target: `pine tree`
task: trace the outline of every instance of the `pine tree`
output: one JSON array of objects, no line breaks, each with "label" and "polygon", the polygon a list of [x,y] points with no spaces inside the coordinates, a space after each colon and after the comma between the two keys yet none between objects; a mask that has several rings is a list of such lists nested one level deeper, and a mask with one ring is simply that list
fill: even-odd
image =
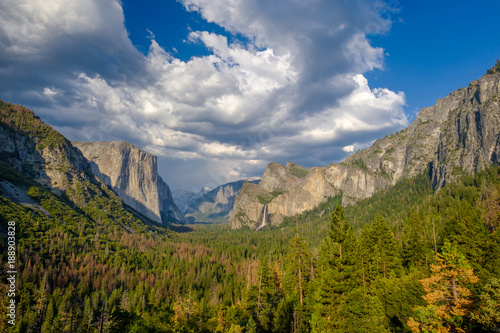
[{"label": "pine tree", "polygon": [[275,313],[274,320],[274,326],[273,333],[287,333],[291,332],[292,328],[293,316],[293,301],[287,298],[283,298],[278,305]]},{"label": "pine tree", "polygon": [[400,248],[387,222],[383,219],[381,215],[377,214],[372,223],[364,227],[361,236],[361,254],[363,274],[363,278],[367,283],[371,283],[380,276],[386,278],[392,270],[399,276],[402,268]]},{"label": "pine tree", "polygon": [[287,281],[292,290],[293,293],[297,295],[301,306],[304,306],[304,299],[310,274],[310,255],[306,245],[305,239],[299,231],[298,227],[294,229],[295,235],[291,241],[288,255],[287,274]]},{"label": "pine tree", "polygon": [[389,333],[387,320],[385,316],[382,304],[378,297],[365,294],[362,288],[356,288],[347,294],[343,301],[340,309],[340,313],[343,319],[341,323],[341,328],[339,332],[346,333]]},{"label": "pine tree", "polygon": [[273,323],[273,314],[280,300],[280,292],[277,287],[277,284],[266,260],[262,260],[261,263],[258,286],[257,315],[260,325],[265,330],[271,330]]},{"label": "pine tree", "polygon": [[252,316],[251,315],[248,321],[245,329],[245,333],[256,333],[257,331],[257,325]]},{"label": "pine tree", "polygon": [[445,243],[441,253],[436,254],[436,264],[432,266],[432,275],[428,278],[424,279],[420,281],[424,289],[427,294],[423,298],[429,304],[425,307],[420,306],[415,308],[414,312],[414,316],[410,318],[407,324],[411,328],[413,332],[432,331],[447,332],[466,332],[468,317],[471,315],[472,293],[468,287],[479,281],[470,265],[463,255],[454,246],[449,243]]},{"label": "pine tree", "polygon": [[45,314],[47,298],[47,271],[46,273],[45,271],[44,276],[39,289],[37,290],[36,303],[36,313],[38,320],[37,318],[36,330],[38,331],[40,330],[45,318]]},{"label": "pine tree", "polygon": [[480,296],[480,305],[479,312],[473,317],[480,323],[484,325],[488,329],[492,332],[500,331],[500,279],[493,278],[483,287],[483,291]]},{"label": "pine tree", "polygon": [[314,283],[314,308],[311,321],[312,332],[336,332],[340,330],[342,318],[340,314],[340,305],[344,294],[348,292],[356,285],[355,248],[356,239],[348,222],[344,221],[344,210],[338,205],[333,213],[328,236],[323,242],[320,251],[318,265],[318,276]]},{"label": "pine tree", "polygon": [[426,270],[432,255],[431,253],[431,244],[426,239],[425,235],[424,222],[419,215],[413,214],[406,222],[404,226],[404,230],[406,234],[404,245],[403,255],[405,267],[416,267],[420,269],[425,268]]}]

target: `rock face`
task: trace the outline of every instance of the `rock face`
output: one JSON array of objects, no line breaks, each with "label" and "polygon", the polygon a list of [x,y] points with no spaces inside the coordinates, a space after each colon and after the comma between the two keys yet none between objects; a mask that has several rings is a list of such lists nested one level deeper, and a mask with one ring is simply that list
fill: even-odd
[{"label": "rock face", "polygon": [[[10,167],[16,169],[28,178],[48,189],[57,196],[63,197],[74,206],[84,210],[92,199],[105,197],[110,203],[121,203],[120,198],[106,187],[92,172],[90,162],[83,156],[81,152],[59,133],[44,123],[30,110],[24,107],[0,101],[0,161],[3,167]],[[16,202],[41,211],[48,216],[48,212],[42,209],[35,203],[25,196],[27,188],[23,189],[17,188],[6,182],[2,182],[2,195]],[[120,213],[125,213],[125,209],[117,208]]]},{"label": "rock face", "polygon": [[54,193],[58,195],[64,193],[71,199],[76,199],[73,187],[77,184],[91,184],[101,186],[92,174],[90,164],[83,156],[81,152],[59,133],[44,123],[30,110],[22,106],[10,104],[0,100],[0,153],[1,161],[16,169],[37,182],[49,188]]},{"label": "rock face", "polygon": [[128,205],[143,215],[159,223],[184,223],[184,217],[175,204],[169,187],[157,173],[157,157],[129,143],[118,141],[113,142],[73,142],[72,144],[79,149],[90,162],[92,172],[114,191]]},{"label": "rock face", "polygon": [[186,205],[184,212],[186,219],[193,222],[210,222],[212,223],[229,222],[231,211],[234,205],[234,201],[236,196],[241,190],[244,184],[255,184],[260,180],[250,179],[246,179],[221,185],[212,190],[207,191],[204,189],[195,196],[197,197]]},{"label": "rock face", "polygon": [[[236,198],[231,219],[231,227],[236,228],[244,226],[255,228],[264,204],[268,204],[268,210],[272,224],[280,224],[283,216],[291,216],[313,208],[328,197],[342,193],[344,206],[365,198],[405,177],[410,178],[429,170],[435,190],[465,173],[477,172],[492,164],[499,164],[500,158],[500,73],[492,73],[472,82],[468,87],[460,89],[437,101],[435,105],[421,110],[415,120],[405,129],[376,141],[370,148],[355,153],[341,163],[334,163],[328,166],[311,168],[305,176],[296,178],[292,171],[292,163],[288,163],[286,167],[275,163],[269,164],[259,185],[247,184]],[[271,192],[279,188],[285,192],[275,196]],[[267,196],[272,196],[271,201],[259,200]]]}]

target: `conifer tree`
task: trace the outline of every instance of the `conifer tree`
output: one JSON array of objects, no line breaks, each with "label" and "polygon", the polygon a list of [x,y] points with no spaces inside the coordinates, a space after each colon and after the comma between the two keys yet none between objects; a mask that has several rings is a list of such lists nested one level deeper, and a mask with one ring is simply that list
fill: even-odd
[{"label": "conifer tree", "polygon": [[262,326],[264,330],[269,330],[272,328],[273,320],[273,314],[280,300],[280,295],[273,275],[266,260],[262,260],[261,263],[259,278],[257,308],[257,317],[261,326]]},{"label": "conifer tree", "polygon": [[474,318],[492,332],[500,331],[500,279],[492,278],[483,288],[483,290],[480,296],[480,308],[478,313],[474,315]]},{"label": "conifer tree", "polygon": [[389,333],[387,320],[384,314],[382,303],[377,296],[365,294],[362,288],[355,288],[344,297],[340,310],[342,318],[341,326],[339,332],[346,333]]},{"label": "conifer tree", "polygon": [[377,214],[372,223],[364,227],[361,236],[361,243],[362,269],[367,273],[362,276],[369,284],[379,277],[387,278],[389,272],[394,271],[399,275],[402,267],[401,260],[401,252],[395,237],[387,223],[380,214]]},{"label": "conifer tree", "polygon": [[415,308],[414,312],[414,316],[410,318],[407,324],[411,328],[413,332],[466,332],[467,322],[471,314],[472,298],[471,300],[472,293],[469,288],[473,284],[479,281],[464,255],[459,252],[456,247],[447,242],[443,247],[442,252],[436,254],[436,264],[432,266],[432,275],[428,278],[424,279],[420,281],[424,289],[427,294],[422,298],[429,304],[425,307],[421,306]]},{"label": "conifer tree", "polygon": [[404,227],[406,235],[404,243],[403,258],[405,267],[427,268],[432,255],[430,254],[431,248],[431,244],[427,241],[425,237],[424,222],[419,215],[413,214],[405,223]]},{"label": "conifer tree", "polygon": [[287,298],[283,298],[278,305],[274,317],[274,326],[273,333],[287,333],[291,332],[292,328],[293,316],[293,301]]},{"label": "conifer tree", "polygon": [[294,229],[295,235],[291,241],[288,255],[287,274],[287,281],[292,290],[293,293],[297,295],[300,305],[303,306],[308,282],[310,273],[310,255],[306,245],[305,239],[299,231],[298,227]]},{"label": "conifer tree", "polygon": [[256,333],[257,331],[257,325],[255,321],[251,315],[250,317],[245,328],[245,333]]},{"label": "conifer tree", "polygon": [[332,214],[332,218],[328,235],[323,242],[320,250],[318,266],[318,276],[314,284],[314,308],[311,321],[312,332],[336,332],[340,330],[342,318],[340,314],[340,306],[343,295],[351,290],[356,284],[357,279],[355,270],[355,246],[356,240],[351,227],[344,219],[344,210],[338,205]]}]

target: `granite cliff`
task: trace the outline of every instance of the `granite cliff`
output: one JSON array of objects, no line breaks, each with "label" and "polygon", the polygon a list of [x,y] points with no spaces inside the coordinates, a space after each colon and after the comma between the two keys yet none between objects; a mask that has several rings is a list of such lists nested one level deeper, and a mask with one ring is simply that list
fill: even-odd
[{"label": "granite cliff", "polygon": [[254,229],[265,205],[272,224],[280,224],[283,216],[292,216],[314,207],[331,196],[342,193],[344,206],[369,197],[379,190],[393,185],[402,178],[410,178],[428,170],[435,190],[455,180],[462,174],[480,171],[492,163],[499,164],[500,148],[500,73],[496,72],[485,75],[470,83],[469,87],[462,88],[437,101],[434,106],[423,108],[412,123],[405,129],[376,141],[370,148],[354,153],[341,163],[334,163],[328,166],[311,168],[303,177],[298,177],[292,172],[294,163],[288,163],[286,167],[275,163],[269,164],[259,184],[245,184],[236,199],[231,217],[231,228],[246,226]]},{"label": "granite cliff", "polygon": [[129,143],[120,141],[111,142],[71,142],[74,146],[78,148],[89,161],[92,172],[108,186],[128,205],[143,215],[159,223],[184,223],[184,217],[173,200],[169,186],[165,183],[157,171],[157,157]]}]

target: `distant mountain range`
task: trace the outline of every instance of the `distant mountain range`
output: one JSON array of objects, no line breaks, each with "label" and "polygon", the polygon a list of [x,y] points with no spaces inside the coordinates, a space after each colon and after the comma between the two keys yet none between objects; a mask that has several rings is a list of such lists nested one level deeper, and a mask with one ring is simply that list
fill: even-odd
[{"label": "distant mountain range", "polygon": [[179,208],[185,215],[187,222],[205,222],[216,223],[229,222],[231,211],[234,205],[234,200],[236,196],[240,191],[244,183],[257,184],[261,178],[249,178],[221,185],[212,190],[209,188],[203,188],[200,192],[196,193],[180,190],[173,190],[173,196],[174,200]]}]

